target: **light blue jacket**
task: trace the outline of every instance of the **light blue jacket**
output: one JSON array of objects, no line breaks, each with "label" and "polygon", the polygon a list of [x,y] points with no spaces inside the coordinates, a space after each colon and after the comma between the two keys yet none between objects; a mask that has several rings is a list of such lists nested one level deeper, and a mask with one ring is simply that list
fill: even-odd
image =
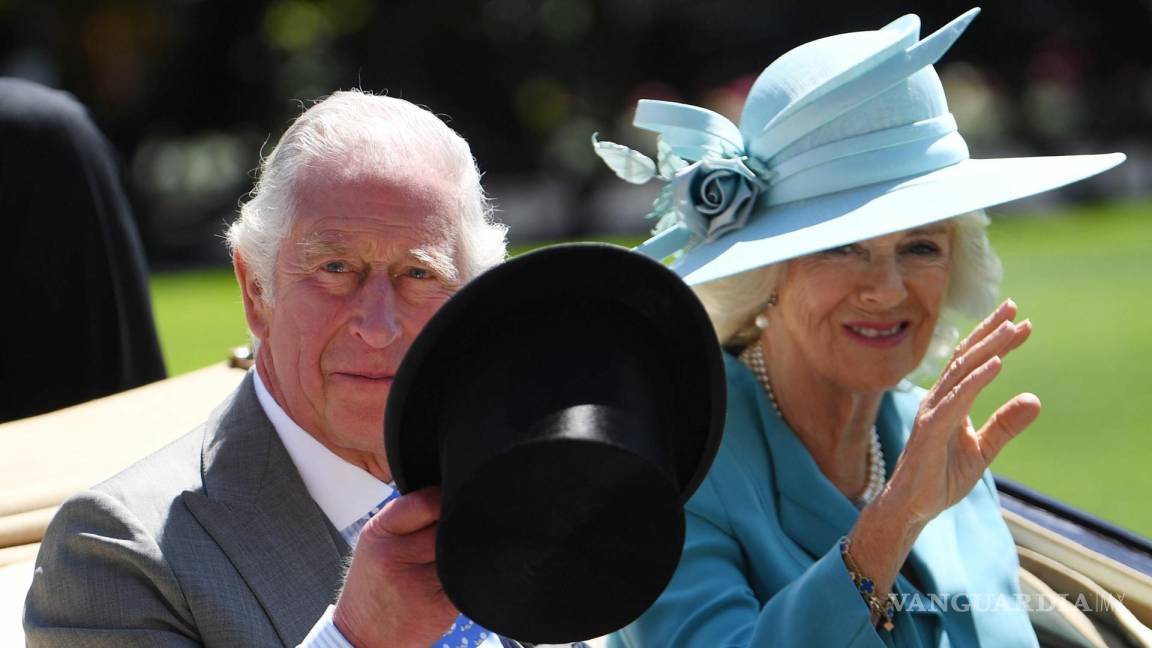
[{"label": "light blue jacket", "polygon": [[[747,646],[839,647],[844,646],[1037,646],[1036,638],[1023,607],[1018,604],[1017,559],[1012,539],[999,513],[998,497],[989,472],[966,498],[929,523],[918,538],[906,563],[924,589],[919,591],[904,575],[898,576],[895,592],[905,597],[891,634],[875,628],[839,554],[838,542],[854,525],[859,511],[822,475],[811,455],[775,413],[753,375],[735,359],[725,355],[729,403],[723,442],[708,476],[687,506],[687,535],[680,566],[667,590],[641,618],[610,639],[610,646],[665,648]],[[923,391],[890,392],[883,398],[877,425],[890,475],[908,437]]]}]

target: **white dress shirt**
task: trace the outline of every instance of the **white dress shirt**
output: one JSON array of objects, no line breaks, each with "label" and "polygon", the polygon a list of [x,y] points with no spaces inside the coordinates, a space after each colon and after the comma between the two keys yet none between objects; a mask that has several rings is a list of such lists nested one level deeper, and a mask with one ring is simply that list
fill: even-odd
[{"label": "white dress shirt", "polygon": [[[258,370],[254,370],[254,385],[258,400],[277,433],[299,473],[310,495],[338,531],[342,531],[393,494],[393,487],[338,456],[318,441],[290,418],[265,387]],[[331,621],[334,606],[330,605],[300,645],[311,648],[354,648]],[[489,635],[480,648],[500,648],[501,644],[495,635]]]},{"label": "white dress shirt", "polygon": [[270,394],[256,370],[254,380],[257,397],[298,471],[309,493],[337,531],[341,531],[359,519],[391,495],[393,488],[363,469],[344,460],[318,441],[289,417]]}]

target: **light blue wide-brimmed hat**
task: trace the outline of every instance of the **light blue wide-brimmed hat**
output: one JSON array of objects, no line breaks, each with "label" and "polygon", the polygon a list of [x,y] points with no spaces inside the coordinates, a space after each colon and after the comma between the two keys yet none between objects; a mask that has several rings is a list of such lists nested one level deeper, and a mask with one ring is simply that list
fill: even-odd
[{"label": "light blue wide-brimmed hat", "polygon": [[634,125],[660,133],[657,161],[617,144],[593,140],[597,152],[621,178],[638,184],[657,178],[666,181],[650,217],[659,219],[653,237],[635,249],[656,259],[672,258],[671,266],[688,284],[700,284],[787,259],[915,227],[1049,190],[1103,172],[1125,160],[1123,153],[973,160],[948,108],[943,88],[932,65],[948,50],[980,10],[974,8],[921,41],[919,17],[909,14],[878,30],[837,35],[806,43],[784,54],[764,70],[749,92],[738,126],[714,111],[675,102],[640,100]]}]

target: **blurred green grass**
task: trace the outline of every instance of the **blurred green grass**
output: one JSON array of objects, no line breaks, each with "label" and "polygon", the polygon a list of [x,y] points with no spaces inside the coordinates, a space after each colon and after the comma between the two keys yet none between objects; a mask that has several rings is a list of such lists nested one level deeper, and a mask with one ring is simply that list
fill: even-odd
[{"label": "blurred green grass", "polygon": [[1144,202],[1080,208],[1045,217],[994,219],[990,236],[1006,267],[1002,294],[1016,300],[1022,317],[1030,317],[1035,326],[1031,340],[1005,359],[1003,374],[980,396],[972,414],[978,426],[999,405],[1019,391],[1033,391],[1044,404],[1039,420],[1006,448],[993,467],[998,472],[1147,536],[1152,536],[1152,508],[1146,499],[1152,491],[1152,439],[1148,408],[1152,383],[1152,203]]},{"label": "blurred green grass", "polygon": [[153,310],[163,353],[169,375],[177,375],[225,360],[230,348],[248,343],[248,336],[240,294],[231,267],[189,271],[153,273],[150,279]]},{"label": "blurred green grass", "polygon": [[[1147,536],[1152,536],[1152,508],[1145,499],[1152,490],[1152,439],[1147,408],[1152,390],[1152,201],[1075,208],[1043,215],[994,219],[990,236],[1006,267],[1003,294],[1017,300],[1022,317],[1030,317],[1036,327],[1031,341],[1007,358],[1002,375],[977,401],[972,414],[978,425],[1000,404],[1016,393],[1031,390],[1041,398],[1044,410],[1035,424],[1005,450],[994,466],[996,471],[1050,495]],[[153,306],[169,372],[174,375],[223,360],[229,348],[248,341],[238,289],[229,268],[175,273],[156,273],[152,278]],[[516,255],[535,246],[522,246],[511,251]],[[636,243],[629,239],[610,239],[624,245]]]}]

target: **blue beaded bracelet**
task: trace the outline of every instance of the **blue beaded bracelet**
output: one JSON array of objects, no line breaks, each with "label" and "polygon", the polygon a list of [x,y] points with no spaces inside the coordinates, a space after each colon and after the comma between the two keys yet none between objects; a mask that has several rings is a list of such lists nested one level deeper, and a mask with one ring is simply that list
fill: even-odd
[{"label": "blue beaded bracelet", "polygon": [[849,552],[850,546],[849,538],[845,537],[840,540],[840,549],[842,557],[852,579],[859,593],[869,608],[874,620],[880,620],[884,630],[891,632],[894,627],[893,618],[895,614],[894,595],[890,593],[883,598],[876,593],[875,581],[861,574]]}]

